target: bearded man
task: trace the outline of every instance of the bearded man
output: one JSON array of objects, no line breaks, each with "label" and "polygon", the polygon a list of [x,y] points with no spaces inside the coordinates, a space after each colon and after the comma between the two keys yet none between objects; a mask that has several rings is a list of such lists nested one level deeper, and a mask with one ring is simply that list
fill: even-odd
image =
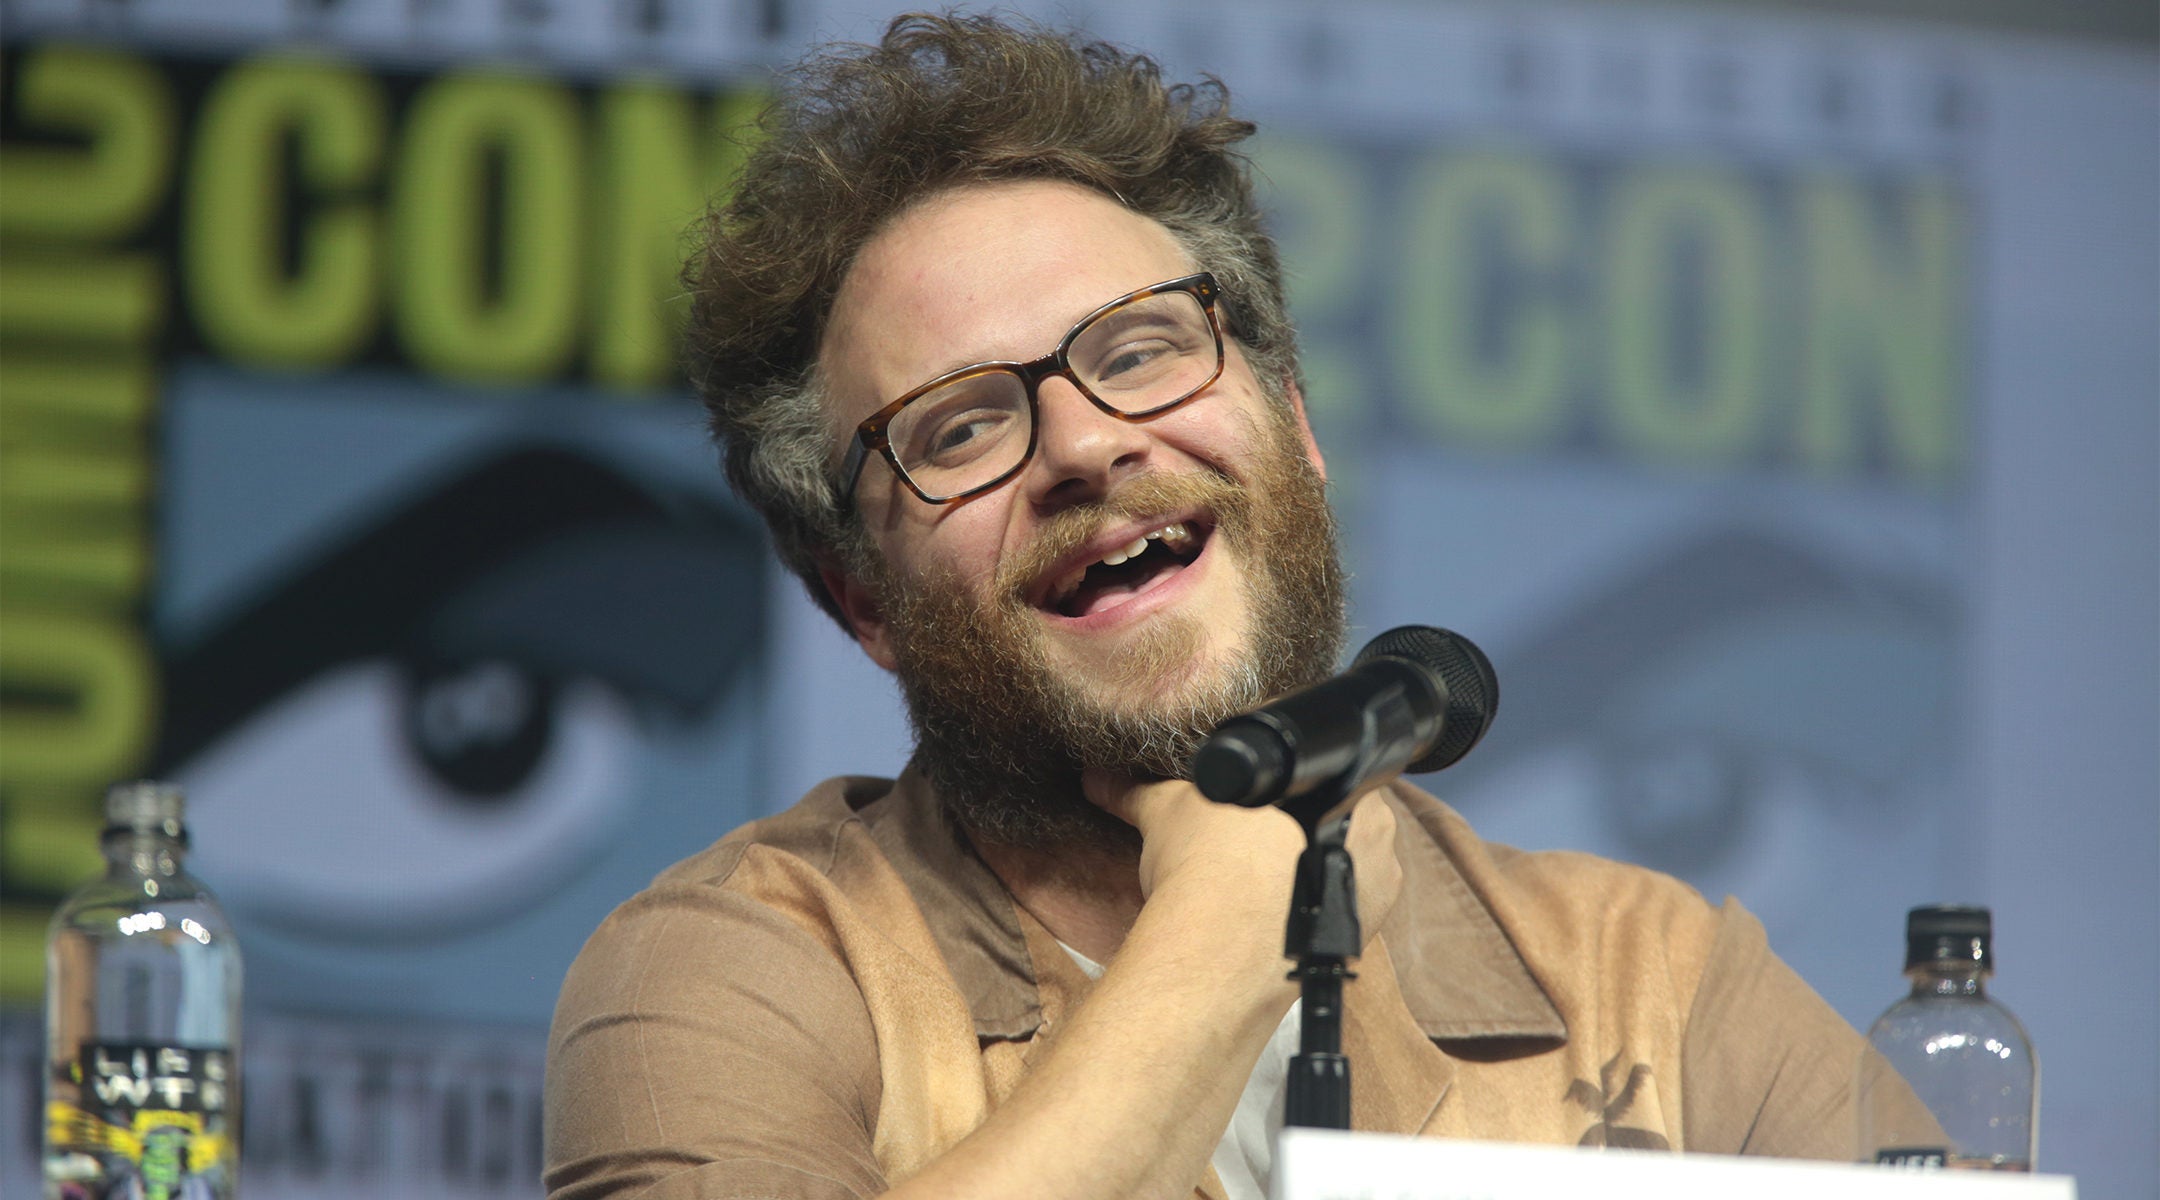
[{"label": "bearded man", "polygon": [[[864,650],[901,680],[918,748],[898,780],[842,777],[669,870],[595,932],[565,983],[551,1036],[546,1134],[550,1197],[1091,1197],[1263,1195],[1299,1016],[1280,945],[1301,828],[1281,811],[1211,805],[1180,774],[1215,723],[1330,673],[1342,645],[1344,602],[1319,452],[1305,417],[1280,271],[1235,147],[1253,128],[1230,115],[1222,87],[1166,86],[1147,58],[985,19],[902,18],[879,43],[813,59],[790,80],[766,118],[766,135],[692,261],[694,368],[734,485],[768,520],[780,556]],[[1716,910],[1676,880],[1597,859],[1488,846],[1431,796],[1399,783],[1359,799],[1349,825],[1366,946],[1344,1004],[1357,1129],[1550,1142],[1844,1157],[1858,1037],[1767,949],[1760,925],[1733,903]]]}]

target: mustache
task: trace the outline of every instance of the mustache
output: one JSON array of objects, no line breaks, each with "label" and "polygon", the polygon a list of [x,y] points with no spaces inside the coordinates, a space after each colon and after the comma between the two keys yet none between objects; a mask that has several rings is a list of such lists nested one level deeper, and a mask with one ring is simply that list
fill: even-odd
[{"label": "mustache", "polygon": [[1007,606],[1024,607],[1026,592],[1036,581],[1070,555],[1086,546],[1112,524],[1159,516],[1178,511],[1197,511],[1205,514],[1216,532],[1238,537],[1250,527],[1252,502],[1246,490],[1222,474],[1205,471],[1176,473],[1154,472],[1134,478],[1098,499],[1075,504],[1048,517],[1032,540],[999,566],[991,593]]}]

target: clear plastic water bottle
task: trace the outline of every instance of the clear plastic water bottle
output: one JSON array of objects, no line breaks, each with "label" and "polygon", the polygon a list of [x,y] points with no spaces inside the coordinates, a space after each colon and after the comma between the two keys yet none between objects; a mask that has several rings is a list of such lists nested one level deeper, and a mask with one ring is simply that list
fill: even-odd
[{"label": "clear plastic water bottle", "polygon": [[[1858,1095],[1860,1159],[1901,1167],[2031,1171],[2037,1146],[2038,1061],[2018,1019],[1987,995],[1985,981],[1993,972],[1991,913],[1985,907],[1927,906],[1908,913],[1905,973],[1912,982],[1910,993],[1889,1008],[1872,1026],[1860,1071]],[[1926,1108],[1924,1113],[1910,1102],[1915,1095]]]},{"label": "clear plastic water bottle", "polygon": [[107,871],[64,901],[49,925],[47,951],[44,1193],[46,1200],[233,1200],[239,1166],[241,958],[231,927],[211,893],[181,866],[188,843],[181,792],[170,784],[143,782],[115,786],[108,794],[102,839]]}]

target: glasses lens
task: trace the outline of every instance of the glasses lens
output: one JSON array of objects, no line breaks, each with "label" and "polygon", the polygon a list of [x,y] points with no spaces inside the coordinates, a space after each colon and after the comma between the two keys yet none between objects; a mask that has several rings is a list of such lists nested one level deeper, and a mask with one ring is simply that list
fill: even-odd
[{"label": "glasses lens", "polygon": [[1143,297],[1096,316],[1073,342],[1067,355],[1073,371],[1091,393],[1121,412],[1140,414],[1178,402],[1205,386],[1221,366],[1221,348],[1199,300],[1190,293],[1176,292]]},{"label": "glasses lens", "polygon": [[992,370],[950,381],[912,400],[895,415],[887,430],[892,447],[909,479],[932,499],[950,498],[993,482],[1025,458],[1030,439],[1031,411],[1022,379],[1006,370]]}]

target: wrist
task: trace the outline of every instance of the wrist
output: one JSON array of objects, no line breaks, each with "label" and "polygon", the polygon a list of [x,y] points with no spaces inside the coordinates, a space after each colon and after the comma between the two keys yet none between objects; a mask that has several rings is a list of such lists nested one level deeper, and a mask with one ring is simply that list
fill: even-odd
[{"label": "wrist", "polygon": [[1282,949],[1289,902],[1287,885],[1279,897],[1266,888],[1254,889],[1248,879],[1242,886],[1228,886],[1202,878],[1185,877],[1163,883],[1147,901],[1133,930],[1143,942],[1162,945],[1190,970],[1216,980],[1241,982],[1261,991],[1279,984],[1294,992],[1284,979],[1287,969]]}]

